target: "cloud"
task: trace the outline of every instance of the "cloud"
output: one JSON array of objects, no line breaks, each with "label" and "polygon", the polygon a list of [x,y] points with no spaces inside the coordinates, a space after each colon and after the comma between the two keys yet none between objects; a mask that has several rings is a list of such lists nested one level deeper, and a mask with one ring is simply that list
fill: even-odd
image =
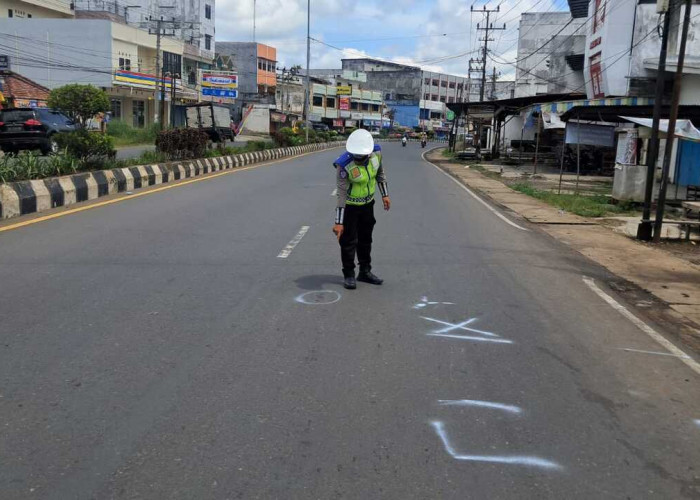
[{"label": "cloud", "polygon": [[[312,68],[340,68],[342,57],[376,57],[407,64],[422,66],[427,70],[467,75],[469,57],[479,57],[479,43],[476,27],[477,22],[483,25],[482,13],[472,12],[464,0],[361,0],[354,2],[335,0],[312,0],[312,37],[325,41],[338,49],[312,42]],[[287,66],[306,63],[306,12],[307,0],[257,0],[257,41],[277,47],[279,63]],[[492,15],[491,20],[495,26],[507,24],[507,30],[495,32],[489,50],[499,60],[512,61],[516,58],[519,17],[523,11],[554,11],[563,9],[561,0],[502,0],[500,4],[500,12]],[[253,31],[253,0],[218,0],[217,5],[217,41],[251,41]],[[502,75],[513,75],[513,65],[496,64],[489,60],[489,70],[495,65]],[[476,9],[480,9],[486,2],[478,0]],[[493,0],[488,2],[489,8],[498,4]]]}]

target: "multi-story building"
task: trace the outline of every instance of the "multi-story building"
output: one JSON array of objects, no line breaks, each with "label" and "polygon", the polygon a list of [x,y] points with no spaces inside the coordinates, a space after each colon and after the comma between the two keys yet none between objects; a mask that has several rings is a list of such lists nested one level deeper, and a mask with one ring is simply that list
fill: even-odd
[{"label": "multi-story building", "polygon": [[276,48],[253,42],[218,42],[217,47],[217,62],[220,69],[226,69],[237,70],[239,77],[239,84],[238,88],[239,100],[243,103],[274,103],[275,90],[277,82],[276,72],[277,68]]},{"label": "multi-story building", "polygon": [[215,53],[215,0],[171,0],[167,3],[154,0],[130,0],[126,2],[119,0],[74,0],[76,17],[82,19],[106,19],[155,33],[157,28],[157,19],[164,19],[160,29],[165,38],[179,40],[183,44],[181,73],[179,77],[190,94],[198,93],[201,89],[200,72],[212,69]]},{"label": "multi-story building", "polygon": [[[377,59],[361,58],[359,59],[342,59],[343,70],[365,73],[367,77],[367,85],[371,88],[380,90],[388,107],[395,111],[395,119],[398,124],[410,127],[424,126],[435,129],[446,129],[448,116],[446,104],[479,100],[481,82],[465,77],[425,71],[419,67],[400,64]],[[513,89],[513,82],[488,81],[485,91],[485,99],[497,98],[503,95],[510,95]]]},{"label": "multi-story building", "polygon": [[[70,83],[89,84],[106,89],[112,101],[112,118],[141,127],[154,122],[159,114],[158,103],[161,96],[160,87],[165,86],[163,100],[167,103],[163,122],[167,123],[170,116],[170,104],[174,96],[174,103],[197,101],[197,94],[188,92],[177,79],[173,90],[170,77],[164,81],[156,77],[156,36],[145,31],[105,19],[0,19],[0,37],[7,38],[23,32],[24,43],[15,45],[15,50],[8,53],[12,70],[50,89]],[[184,45],[181,41],[164,37],[161,42],[163,74],[181,74]],[[85,39],[91,41],[88,48],[85,44]]]},{"label": "multi-story building", "polygon": [[203,59],[209,63],[213,61],[216,50],[215,43],[215,19],[216,11],[215,0],[169,0],[165,2],[157,0],[74,0],[77,16],[88,16],[92,13],[111,13],[121,18],[131,26],[141,28],[150,27],[150,20],[162,18],[167,21],[176,21],[176,23],[165,25],[168,34],[190,46],[188,51],[192,56]]},{"label": "multi-story building", "polygon": [[584,51],[586,38],[585,19],[573,18],[569,12],[527,12],[522,14],[519,26],[518,49],[516,62],[515,97],[526,97],[544,94],[583,92],[585,88],[582,67],[582,55]]},{"label": "multi-story building", "polygon": [[[381,89],[373,88],[368,82],[367,74],[359,71],[336,69],[315,69],[310,71],[311,78],[318,79],[313,88],[313,99],[310,117],[312,121],[321,121],[334,128],[361,127],[371,130],[379,130],[383,125],[383,114],[386,107]],[[305,76],[305,70],[301,70],[301,74]]]},{"label": "multi-story building", "polygon": [[0,18],[70,18],[74,16],[74,2],[71,0],[0,0]]},{"label": "multi-story building", "polygon": [[[570,2],[574,16],[587,20],[584,73],[586,81],[585,89],[589,99],[616,96],[653,96],[656,79],[661,42],[658,26],[657,2],[645,2],[633,0],[618,0],[613,3],[596,0],[584,1],[578,0]],[[700,25],[700,4],[693,2],[689,35],[687,40],[686,57],[682,87],[681,104],[697,104],[700,100]],[[680,29],[684,7],[672,10],[671,27],[669,35],[668,58],[665,78],[670,79],[676,70],[680,43]]]}]

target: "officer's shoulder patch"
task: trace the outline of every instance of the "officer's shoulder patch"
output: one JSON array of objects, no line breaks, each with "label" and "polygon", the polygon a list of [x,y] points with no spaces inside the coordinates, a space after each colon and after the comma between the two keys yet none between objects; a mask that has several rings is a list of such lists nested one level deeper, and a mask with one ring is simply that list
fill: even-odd
[{"label": "officer's shoulder patch", "polygon": [[337,168],[343,168],[347,167],[351,162],[352,164],[353,159],[352,155],[349,153],[345,152],[335,160],[334,165]]}]

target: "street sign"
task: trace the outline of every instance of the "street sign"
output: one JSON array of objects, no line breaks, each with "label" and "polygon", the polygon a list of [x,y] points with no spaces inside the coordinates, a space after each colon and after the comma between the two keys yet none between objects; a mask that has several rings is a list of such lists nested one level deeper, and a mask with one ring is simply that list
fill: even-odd
[{"label": "street sign", "polygon": [[202,88],[202,95],[205,96],[220,97],[234,99],[238,97],[238,90],[232,90],[213,88]]},{"label": "street sign", "polygon": [[336,89],[336,94],[340,96],[341,95],[352,95],[352,86],[337,86]]},{"label": "street sign", "polygon": [[11,67],[10,66],[10,57],[6,55],[0,55],[0,71],[10,71]]}]

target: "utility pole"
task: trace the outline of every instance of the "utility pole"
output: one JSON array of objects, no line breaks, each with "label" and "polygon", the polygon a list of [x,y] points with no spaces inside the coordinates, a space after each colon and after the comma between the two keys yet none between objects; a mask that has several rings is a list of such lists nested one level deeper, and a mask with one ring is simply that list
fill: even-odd
[{"label": "utility pole", "polygon": [[310,0],[307,0],[307,50],[306,73],[306,88],[305,111],[306,133],[306,141],[308,144],[309,138],[309,133],[310,119],[309,115],[311,94],[310,89],[310,44],[311,40],[310,33],[310,15],[311,11],[310,6]]},{"label": "utility pole", "polygon": [[[669,173],[672,153],[675,137],[675,131],[679,108],[681,88],[686,48],[691,14],[692,0],[685,0],[685,8],[681,40],[678,54],[677,69],[675,74],[671,107],[667,132],[666,146],[664,152],[664,159],[655,220],[653,241],[658,243],[661,235],[668,182]],[[678,4],[680,8],[680,2]]]},{"label": "utility pole", "polygon": [[253,41],[255,44],[256,40],[256,6],[257,0],[253,0]]},{"label": "utility pole", "polygon": [[[490,14],[500,12],[500,4],[494,9],[487,9],[485,4],[482,9],[476,9],[475,11],[473,4],[471,7],[471,12],[482,12],[485,16],[485,24],[482,28],[479,22],[477,25],[477,31],[484,31],[484,38],[479,40],[484,43],[483,48],[481,62],[481,77],[480,102],[484,102],[487,76],[488,43],[496,40],[489,38],[489,33],[493,31],[501,31],[506,30],[506,24],[504,23],[503,27],[494,27],[490,20]],[[481,147],[483,125],[480,119],[478,130],[477,155],[480,155]]]},{"label": "utility pole", "polygon": [[155,87],[157,100],[157,112],[156,123],[160,124],[160,128],[163,129],[163,117],[161,113],[161,104],[162,94],[160,82],[161,75],[161,47],[162,25],[162,19],[157,19],[156,24],[157,37],[156,48],[156,70],[155,68],[156,83]]},{"label": "utility pole", "polygon": [[661,44],[661,48],[657,73],[655,98],[651,136],[649,143],[647,154],[647,171],[645,189],[645,195],[642,220],[638,226],[637,237],[639,240],[648,241],[652,239],[652,234],[651,209],[653,198],[654,175],[658,158],[659,146],[659,128],[665,85],[665,73],[671,17],[670,10],[674,8],[676,2],[672,2],[669,10],[664,14],[663,30]]}]

